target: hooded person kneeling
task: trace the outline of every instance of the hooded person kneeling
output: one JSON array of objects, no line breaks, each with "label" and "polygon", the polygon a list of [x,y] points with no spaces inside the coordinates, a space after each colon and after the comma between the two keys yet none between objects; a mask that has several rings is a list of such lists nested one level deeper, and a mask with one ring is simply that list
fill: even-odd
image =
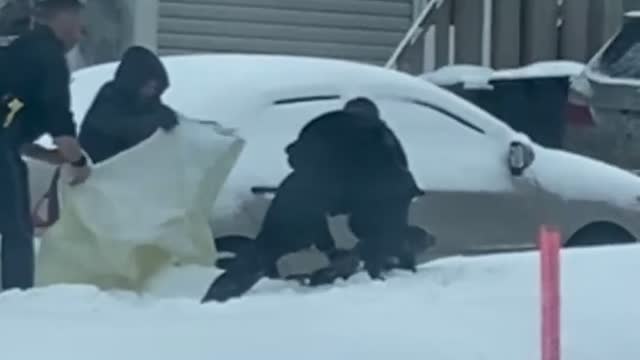
[{"label": "hooded person kneeling", "polygon": [[113,79],[102,86],[86,115],[81,127],[79,139],[82,146],[94,163],[100,163],[137,145],[152,135],[159,129],[169,131],[175,127],[178,123],[177,117],[174,111],[162,102],[161,97],[169,86],[169,78],[167,72],[159,58],[152,52],[142,47],[135,46],[129,48],[124,55]]}]

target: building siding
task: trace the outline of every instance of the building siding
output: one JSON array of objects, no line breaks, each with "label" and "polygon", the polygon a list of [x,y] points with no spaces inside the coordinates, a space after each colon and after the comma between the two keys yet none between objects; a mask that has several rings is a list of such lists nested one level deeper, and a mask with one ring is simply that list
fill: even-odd
[{"label": "building siding", "polygon": [[175,54],[199,52],[218,52],[284,54],[339,58],[379,64],[384,63],[411,24],[413,0],[178,0],[159,0],[158,47],[161,54]]}]

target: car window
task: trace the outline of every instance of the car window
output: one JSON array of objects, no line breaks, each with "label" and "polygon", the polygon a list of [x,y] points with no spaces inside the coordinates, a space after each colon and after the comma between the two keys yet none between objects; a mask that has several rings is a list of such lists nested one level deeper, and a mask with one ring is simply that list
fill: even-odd
[{"label": "car window", "polygon": [[[449,186],[463,180],[460,187],[475,186],[491,189],[493,185],[504,189],[504,181],[507,169],[504,162],[507,146],[482,133],[482,129],[474,127],[440,109],[416,102],[385,99],[375,99],[380,109],[382,118],[396,134],[405,150],[412,170],[421,183],[429,184],[433,187]],[[332,100],[294,102],[267,107],[251,125],[243,129],[242,135],[247,141],[245,149],[231,175],[238,180],[229,182],[243,184],[246,192],[253,186],[268,186],[277,185],[290,170],[286,160],[284,149],[288,144],[295,140],[301,128],[313,118],[326,112],[339,109],[343,106],[344,99],[330,99]],[[471,179],[464,174],[475,174]]]},{"label": "car window", "polygon": [[411,100],[412,103],[423,107],[427,109],[435,111],[439,113],[444,117],[452,121],[456,122],[460,125],[465,127],[470,130],[474,131],[480,134],[485,134],[485,130],[468,120],[456,115],[452,112],[444,108],[437,105],[419,100]]},{"label": "car window", "polygon": [[467,143],[487,142],[483,129],[461,118],[454,115],[442,108],[428,103],[417,101],[381,100],[378,104],[380,108],[382,118],[393,128],[400,132],[405,133],[408,138],[430,138],[435,137],[438,139],[458,139],[463,140]]},{"label": "car window", "polygon": [[601,73],[611,77],[624,78],[631,78],[640,79],[640,26],[634,23],[630,23],[625,25],[621,31],[616,35],[603,51],[599,64],[598,69]]},{"label": "car window", "polygon": [[413,102],[393,100],[380,100],[379,104],[382,118],[396,134],[404,148],[412,171],[421,184],[432,189],[493,190],[501,190],[508,187],[508,170],[505,164],[507,145],[492,137],[484,135],[480,129],[444,112],[440,109]]},{"label": "car window", "polygon": [[277,185],[286,175],[290,170],[286,160],[285,147],[296,139],[303,126],[314,118],[324,113],[339,109],[344,105],[339,97],[330,99],[298,101],[287,101],[267,107],[257,116],[256,120],[242,128],[241,135],[246,141],[245,147],[240,159],[232,172],[230,176],[237,179],[229,182],[241,184],[247,192],[251,186],[268,186]]}]

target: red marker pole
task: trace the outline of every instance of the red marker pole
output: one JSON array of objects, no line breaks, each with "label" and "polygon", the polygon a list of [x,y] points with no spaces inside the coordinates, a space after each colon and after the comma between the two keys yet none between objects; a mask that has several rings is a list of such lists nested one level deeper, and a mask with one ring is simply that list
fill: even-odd
[{"label": "red marker pole", "polygon": [[541,350],[542,360],[560,360],[560,259],[561,237],[559,232],[543,226],[540,230],[539,238],[538,238],[540,253],[541,275],[541,303],[542,317]]}]

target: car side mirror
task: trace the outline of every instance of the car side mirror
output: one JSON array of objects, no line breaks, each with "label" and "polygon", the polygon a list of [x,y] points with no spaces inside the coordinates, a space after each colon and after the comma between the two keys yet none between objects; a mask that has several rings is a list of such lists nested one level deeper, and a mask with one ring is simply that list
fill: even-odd
[{"label": "car side mirror", "polygon": [[534,152],[531,146],[520,142],[514,141],[510,145],[508,156],[508,163],[510,171],[513,176],[521,176],[528,167],[534,162],[535,156]]}]

